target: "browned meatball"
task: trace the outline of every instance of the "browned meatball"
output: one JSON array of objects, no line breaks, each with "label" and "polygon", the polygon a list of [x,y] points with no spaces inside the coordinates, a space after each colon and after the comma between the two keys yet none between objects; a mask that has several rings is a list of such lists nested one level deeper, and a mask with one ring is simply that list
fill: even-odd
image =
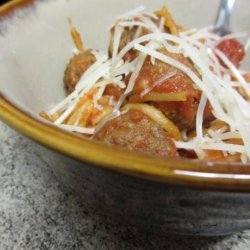
[{"label": "browned meatball", "polygon": [[[152,91],[158,93],[172,93],[185,92],[187,97],[186,101],[170,102],[155,102],[154,105],[159,109],[181,129],[191,129],[194,127],[196,114],[198,108],[199,102],[201,96],[201,92],[195,88],[192,80],[183,72],[170,65],[157,60],[153,66],[148,56],[144,64],[136,81],[135,87],[132,94],[141,94],[143,90],[144,90],[153,85],[157,81],[162,78],[166,75],[172,72],[176,73],[174,76],[164,81],[153,89]],[[160,51],[167,56],[172,58],[189,68],[198,75],[197,71],[189,60],[181,54],[172,53],[164,49]],[[206,110],[207,117],[210,117],[211,111],[208,106]]]},{"label": "browned meatball", "polygon": [[167,158],[172,157],[178,157],[178,153],[174,143],[166,131],[159,125],[142,112],[135,110],[129,110],[128,112],[110,121],[96,134],[94,138],[107,144],[124,148],[133,151],[141,152]]},{"label": "browned meatball", "polygon": [[70,93],[73,91],[74,91],[75,87],[78,82],[80,78],[83,74],[96,60],[95,56],[91,53],[91,50],[86,50],[84,52],[74,56],[70,61],[65,71],[64,78],[64,82],[66,90]]}]

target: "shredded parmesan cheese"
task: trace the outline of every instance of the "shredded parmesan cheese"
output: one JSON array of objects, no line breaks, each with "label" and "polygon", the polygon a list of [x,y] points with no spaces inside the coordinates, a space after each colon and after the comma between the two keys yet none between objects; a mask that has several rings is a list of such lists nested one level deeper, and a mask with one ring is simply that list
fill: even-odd
[{"label": "shredded parmesan cheese", "polygon": [[73,132],[77,132],[83,134],[93,134],[95,133],[95,129],[91,128],[85,128],[76,126],[66,125],[59,125],[59,127],[68,131]]},{"label": "shredded parmesan cheese", "polygon": [[117,25],[115,26],[114,39],[113,46],[112,57],[112,61],[113,63],[115,59],[119,49],[120,41],[124,28],[119,25]]},{"label": "shredded parmesan cheese", "polygon": [[207,103],[207,99],[205,95],[206,94],[202,94],[202,95],[198,108],[196,116],[196,127],[197,139],[198,137],[200,141],[201,140],[203,139],[203,118],[205,107]]},{"label": "shredded parmesan cheese", "polygon": [[[179,26],[176,26],[170,14],[166,8],[153,14],[145,12],[143,5],[135,9],[117,17],[114,29],[111,57],[96,50],[91,51],[97,60],[83,74],[75,87],[74,91],[48,112],[55,124],[68,131],[86,134],[93,134],[100,129],[108,122],[121,114],[121,109],[126,103],[135,87],[136,81],[148,56],[153,68],[157,63],[156,59],[181,71],[192,80],[194,87],[202,92],[196,115],[195,129],[196,135],[190,140],[186,131],[179,131],[161,112],[147,104],[129,104],[131,108],[138,108],[142,110],[168,130],[167,125],[171,125],[170,133],[174,134],[176,148],[180,149],[193,150],[201,160],[207,157],[207,150],[214,150],[221,151],[224,156],[238,154],[244,163],[250,161],[250,84],[246,82],[244,76],[245,72],[240,70],[216,47],[222,40],[248,36],[246,32],[231,34],[222,38],[211,32],[212,26],[201,29],[188,29],[179,33]],[[83,104],[79,109],[78,101],[94,89],[95,91],[91,100],[92,106],[101,113],[104,108],[100,103],[109,84],[111,84],[123,92],[116,100],[112,95],[105,99],[113,110],[105,115],[95,128],[82,127],[79,125],[82,115],[86,111]],[[205,108],[208,103],[211,105],[213,114],[217,120],[224,122],[227,126],[219,130],[208,129],[205,134],[203,125]],[[155,87],[159,86],[178,73],[176,69],[152,83],[139,94],[135,94],[136,98],[140,98],[149,101]],[[189,67],[177,60],[160,52],[164,49],[173,54],[181,54],[190,60],[198,73],[193,72]],[[134,39],[121,48],[120,47],[124,32],[130,31],[136,26],[135,33],[131,35]],[[83,46],[79,45],[80,34],[73,30],[78,45],[72,52],[76,55],[83,51]],[[131,61],[126,61],[125,56],[131,52],[136,52],[136,58],[132,57]],[[186,101],[186,95],[182,92],[177,101]],[[75,119],[71,124],[65,124],[72,113]],[[231,139],[236,139],[243,143],[235,144],[231,143]],[[159,96],[153,100],[165,100],[166,96]],[[245,51],[250,45],[249,37],[245,45]],[[245,93],[243,97],[237,88],[243,89]],[[172,34],[165,33],[165,29],[170,30]],[[181,133],[186,141],[181,141]],[[222,66],[222,61],[226,67]]]}]

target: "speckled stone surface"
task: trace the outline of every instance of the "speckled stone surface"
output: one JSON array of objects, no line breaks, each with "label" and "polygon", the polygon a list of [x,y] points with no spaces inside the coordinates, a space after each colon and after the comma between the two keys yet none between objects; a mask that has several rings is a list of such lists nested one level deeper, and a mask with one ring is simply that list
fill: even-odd
[{"label": "speckled stone surface", "polygon": [[139,231],[135,228],[116,224],[111,218],[103,217],[94,213],[87,205],[81,202],[78,196],[65,188],[55,177],[51,168],[43,160],[48,150],[33,142],[9,128],[0,121],[0,250],[15,249],[19,250],[40,249],[145,249],[185,249],[189,250],[202,249],[219,249],[246,250],[250,249],[250,231],[243,232],[232,236],[212,238],[197,238],[167,235],[152,235]]}]

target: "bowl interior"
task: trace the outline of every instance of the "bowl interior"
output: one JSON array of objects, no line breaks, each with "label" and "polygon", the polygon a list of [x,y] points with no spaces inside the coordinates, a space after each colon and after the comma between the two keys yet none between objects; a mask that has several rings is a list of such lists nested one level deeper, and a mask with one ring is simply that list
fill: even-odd
[{"label": "bowl interior", "polygon": [[[149,12],[158,9],[163,5],[167,5],[175,18],[177,22],[187,27],[202,27],[212,24],[215,18],[219,0],[212,0],[208,1],[196,0],[189,1],[185,0],[166,1],[166,0],[147,1],[141,0],[128,0],[124,1],[108,0],[103,1],[95,0],[90,1],[84,0],[48,0],[46,1],[36,1],[28,7],[22,8],[18,8],[12,15],[1,19],[0,28],[0,91],[10,100],[26,111],[37,117],[37,113],[42,110],[46,110],[51,106],[64,98],[65,94],[62,81],[64,70],[69,59],[72,55],[73,43],[70,37],[68,19],[70,17],[82,36],[86,48],[93,48],[106,50],[109,39],[109,33],[107,27],[113,23],[115,17],[140,5],[145,5]],[[237,1],[232,23],[234,31],[250,30],[249,12],[250,2],[246,0]]]},{"label": "bowl interior", "polygon": [[[0,112],[0,116],[17,129],[37,141],[53,149],[79,160],[125,173],[160,181],[193,187],[238,190],[250,190],[250,169],[241,164],[218,164],[210,162],[195,162],[188,160],[165,160],[105,146],[92,141],[85,140],[40,122],[36,119],[41,119],[38,114],[42,110],[46,111],[65,97],[65,93],[63,85],[63,76],[65,68],[72,54],[74,47],[70,34],[68,18],[72,19],[73,23],[82,35],[85,47],[106,50],[109,42],[109,32],[107,28],[112,24],[116,16],[144,4],[149,12],[159,9],[166,4],[178,23],[188,28],[209,26],[214,22],[219,4],[218,0],[205,1],[201,0],[172,0],[128,0],[124,1],[110,0],[101,1],[97,0],[88,1],[84,0],[16,0],[0,8]],[[232,22],[234,31],[250,31],[249,12],[250,4],[249,0],[236,1]],[[244,66],[249,69],[250,61],[248,57]],[[28,117],[25,112],[32,115]]]}]

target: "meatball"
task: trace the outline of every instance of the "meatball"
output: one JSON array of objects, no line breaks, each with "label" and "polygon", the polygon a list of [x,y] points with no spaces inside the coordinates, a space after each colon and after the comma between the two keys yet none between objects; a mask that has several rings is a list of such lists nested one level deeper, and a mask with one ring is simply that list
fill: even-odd
[{"label": "meatball", "polygon": [[178,153],[174,143],[171,138],[165,130],[159,125],[142,112],[135,110],[129,110],[124,114],[110,121],[95,134],[94,139],[101,141],[109,145],[120,147],[130,150],[158,156],[167,158],[172,157],[178,157]]},{"label": "meatball", "polygon": [[93,64],[96,60],[95,56],[91,53],[91,50],[86,50],[84,52],[74,56],[70,61],[69,64],[68,64],[64,74],[64,81],[65,87],[68,93],[70,93],[74,91],[76,85],[85,71]]},{"label": "meatball", "polygon": [[[157,81],[164,78],[164,76],[172,72],[176,72],[176,74],[170,78],[164,80],[158,85],[154,87],[152,91],[158,93],[171,93],[186,92],[186,101],[154,102],[153,104],[159,109],[182,130],[183,129],[189,130],[194,128],[197,109],[198,109],[199,101],[201,96],[201,92],[195,88],[192,80],[183,72],[170,65],[160,61],[156,60],[153,66],[149,57],[148,57],[145,62],[136,81],[134,91],[133,89],[133,94],[141,94],[143,90],[149,88]],[[176,60],[184,65],[189,68],[198,75],[198,74],[192,63],[185,57],[181,54],[172,53],[164,49],[160,52]],[[205,114],[207,118],[212,119],[211,108],[207,107]]]}]

